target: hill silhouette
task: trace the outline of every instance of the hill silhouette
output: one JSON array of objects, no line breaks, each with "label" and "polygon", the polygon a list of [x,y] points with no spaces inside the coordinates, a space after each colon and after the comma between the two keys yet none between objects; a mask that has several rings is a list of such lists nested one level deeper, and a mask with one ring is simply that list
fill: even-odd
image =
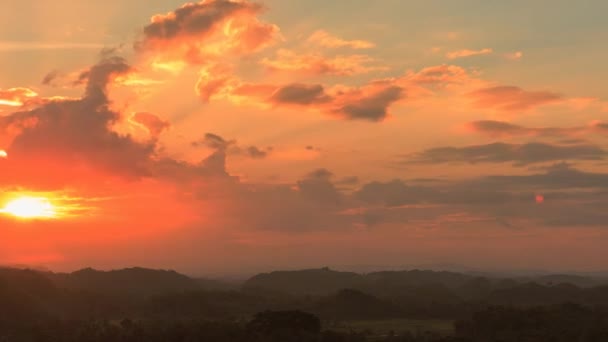
[{"label": "hill silhouette", "polygon": [[170,292],[177,292],[216,288],[220,288],[223,286],[218,282],[200,279],[195,279],[171,270],[156,270],[136,267],[126,269],[106,271],[101,271],[90,268],[86,268],[72,273],[46,273],[46,276],[58,287],[68,289],[110,294],[152,295]]},{"label": "hill silhouette", "polygon": [[244,283],[244,288],[249,289],[273,291],[284,293],[300,295],[308,294],[311,295],[327,295],[346,288],[360,288],[364,285],[365,277],[357,273],[333,271],[328,268],[322,268],[318,269],[310,269],[294,271],[278,271],[259,274],[251,278]]},{"label": "hill silhouette", "polygon": [[320,299],[318,303],[312,311],[316,313],[322,318],[335,321],[342,320],[389,319],[403,316],[402,310],[397,306],[389,301],[383,300],[371,295],[357,290],[349,289],[344,289],[334,294]]}]

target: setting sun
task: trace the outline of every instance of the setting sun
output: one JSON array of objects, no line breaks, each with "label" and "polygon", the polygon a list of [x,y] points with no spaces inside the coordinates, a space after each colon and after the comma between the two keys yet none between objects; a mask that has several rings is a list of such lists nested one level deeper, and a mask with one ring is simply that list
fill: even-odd
[{"label": "setting sun", "polygon": [[53,204],[48,199],[39,197],[21,197],[8,202],[0,212],[20,218],[26,219],[47,218],[53,218],[57,216],[56,210]]}]

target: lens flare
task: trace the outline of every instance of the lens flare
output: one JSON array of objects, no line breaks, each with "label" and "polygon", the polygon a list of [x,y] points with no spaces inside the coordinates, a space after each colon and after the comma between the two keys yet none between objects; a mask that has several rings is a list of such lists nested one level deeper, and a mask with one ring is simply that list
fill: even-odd
[{"label": "lens flare", "polygon": [[27,219],[51,219],[57,217],[57,212],[55,206],[47,198],[23,196],[15,199],[8,202],[3,209],[0,209],[0,213],[7,214],[18,218]]}]

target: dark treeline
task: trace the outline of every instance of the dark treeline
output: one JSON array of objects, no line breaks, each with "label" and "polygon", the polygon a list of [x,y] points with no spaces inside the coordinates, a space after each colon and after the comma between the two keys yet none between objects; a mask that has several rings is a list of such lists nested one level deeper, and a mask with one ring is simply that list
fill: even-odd
[{"label": "dark treeline", "polygon": [[[255,276],[241,286],[227,285],[212,281],[195,279],[170,271],[158,271],[139,268],[108,272],[101,272],[89,269],[69,274],[63,274],[6,268],[0,270],[0,342],[43,341],[464,341],[608,341],[608,286],[597,286],[586,278],[589,288],[565,283],[549,283],[487,278],[456,273],[423,271],[379,272],[365,275],[321,269],[290,272],[277,272]],[[454,322],[453,333],[447,334],[427,329],[408,332],[397,328],[391,332],[334,329],[341,322],[388,320],[392,319],[445,319]],[[561,276],[549,279],[569,279]]]}]

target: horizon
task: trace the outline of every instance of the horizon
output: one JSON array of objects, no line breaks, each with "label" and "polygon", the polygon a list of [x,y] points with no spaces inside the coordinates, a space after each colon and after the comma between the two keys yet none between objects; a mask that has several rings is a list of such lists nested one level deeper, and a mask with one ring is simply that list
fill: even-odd
[{"label": "horizon", "polygon": [[412,271],[435,272],[444,272],[499,279],[552,276],[576,276],[602,279],[608,277],[608,270],[585,271],[565,270],[506,269],[485,269],[471,268],[461,265],[452,265],[445,267],[438,265],[413,265],[391,266],[349,265],[315,266],[288,268],[290,267],[251,270],[244,272],[207,273],[203,272],[183,272],[178,269],[168,268],[140,267],[135,265],[115,268],[103,268],[87,267],[69,270],[56,270],[34,265],[14,265],[0,264],[0,269],[13,269],[30,270],[38,272],[47,272],[59,274],[69,274],[85,270],[91,270],[101,272],[110,272],[131,270],[136,269],[173,272],[192,278],[225,281],[244,281],[257,275],[279,272],[291,272],[325,270],[336,272],[354,273],[364,275],[379,272],[408,272]]},{"label": "horizon", "polygon": [[309,1],[249,0],[169,0],[87,3],[77,0],[6,0],[0,15],[7,29],[0,33],[0,256],[0,265],[35,265],[59,272],[87,268],[109,270],[131,265],[190,274],[243,275],[272,270],[319,267],[397,268],[409,265],[449,266],[492,273],[537,272],[568,274],[608,273],[608,99],[607,80],[608,38],[608,2],[588,1],[574,7],[569,0],[497,3],[475,0],[457,2],[388,0],[376,5],[364,0]]}]

